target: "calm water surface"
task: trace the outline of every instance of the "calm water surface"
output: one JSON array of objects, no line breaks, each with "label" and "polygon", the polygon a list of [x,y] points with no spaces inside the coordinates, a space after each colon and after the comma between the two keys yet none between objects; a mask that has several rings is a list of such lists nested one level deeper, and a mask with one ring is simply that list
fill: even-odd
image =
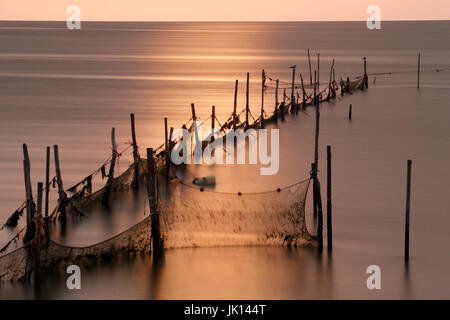
[{"label": "calm water surface", "polygon": [[[158,146],[164,139],[163,116],[168,117],[170,126],[179,127],[190,118],[190,102],[195,102],[198,116],[206,120],[213,104],[218,117],[223,123],[232,111],[234,80],[239,79],[238,109],[245,106],[245,77],[248,70],[251,74],[251,110],[257,117],[260,107],[260,76],[262,67],[272,79],[290,80],[290,65],[296,64],[306,81],[310,81],[305,49],[311,48],[313,68],[317,67],[316,54],[320,52],[320,80],[327,83],[332,58],[336,59],[336,78],[361,75],[362,57],[367,56],[370,88],[368,92],[360,92],[321,106],[321,120],[319,165],[323,191],[326,183],[325,171],[326,145],[333,147],[333,210],[334,252],[319,256],[315,250],[266,247],[193,248],[168,250],[161,265],[153,266],[149,257],[119,258],[83,268],[82,291],[74,292],[65,289],[65,274],[61,270],[45,276],[39,289],[16,284],[0,284],[0,298],[125,298],[152,299],[241,298],[245,299],[450,298],[449,254],[450,202],[448,195],[450,188],[450,71],[432,72],[433,69],[450,69],[450,22],[384,22],[381,31],[368,31],[363,22],[339,23],[84,23],[81,31],[67,31],[62,23],[0,22],[0,220],[4,221],[24,201],[22,143],[27,143],[30,151],[33,184],[44,180],[45,146],[59,144],[63,179],[66,187],[73,185],[101,165],[110,153],[110,129],[114,126],[122,150],[130,138],[128,116],[133,111],[136,115],[137,137],[141,149]],[[264,191],[291,184],[307,177],[313,157],[314,133],[314,112],[310,109],[280,124],[280,170],[276,176],[260,176],[258,168],[251,166],[197,168],[199,174],[215,174],[219,191]],[[125,205],[116,211],[107,225],[101,217],[86,220],[63,241],[73,245],[87,245],[117,234],[143,217],[143,205],[130,210]],[[411,260],[408,268],[402,263],[406,166],[406,159],[413,159],[411,227]],[[382,290],[371,291],[366,288],[366,267],[373,264],[380,265],[382,272]],[[421,90],[416,89],[417,54],[422,53]],[[274,107],[273,90],[268,89],[265,102],[268,111]],[[123,171],[131,160],[129,153],[120,159],[119,172]],[[314,232],[315,223],[308,205],[307,219],[310,231]],[[5,243],[13,234],[2,231],[0,235],[0,244]],[[349,123],[347,115],[350,102],[353,106],[353,120]]]}]

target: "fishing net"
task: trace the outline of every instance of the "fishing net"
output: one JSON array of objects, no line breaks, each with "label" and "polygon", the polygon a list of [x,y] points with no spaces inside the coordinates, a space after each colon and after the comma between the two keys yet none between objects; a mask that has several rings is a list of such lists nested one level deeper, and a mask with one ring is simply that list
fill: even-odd
[{"label": "fishing net", "polygon": [[[108,201],[106,193],[108,192],[108,187],[106,186],[91,194],[77,196],[77,194],[71,197],[67,203],[66,210],[68,213],[81,215],[85,216],[96,207],[103,205]],[[131,165],[120,175],[112,179],[109,191],[112,192],[118,192],[130,189],[133,183],[143,183],[145,180],[145,176],[147,171],[146,166],[146,159],[140,159]],[[56,214],[53,219],[56,219]]]},{"label": "fishing net", "polygon": [[[81,265],[90,261],[104,257],[122,253],[128,253],[145,252],[149,251],[150,245],[150,228],[149,217],[145,217],[141,222],[111,238],[96,244],[84,247],[72,247],[59,244],[49,239],[47,244],[41,243],[38,253],[38,263],[41,268],[45,268],[57,265],[61,263],[76,263]],[[0,281],[18,280],[26,276],[28,270],[34,265],[36,257],[31,255],[36,253],[37,241],[34,241],[27,246],[17,249],[1,257],[0,258]]]},{"label": "fishing net", "polygon": [[305,206],[306,196],[310,180],[308,179],[288,187],[267,192],[257,193],[221,193],[178,183],[171,189],[169,198],[160,200],[160,217],[161,231],[165,247],[169,248],[180,247],[212,246],[243,245],[268,245],[309,246],[313,244],[314,237],[310,235],[306,227],[305,218]]},{"label": "fishing net", "polygon": [[[251,245],[268,245],[313,246],[315,237],[309,234],[305,221],[305,201],[310,179],[307,179],[288,187],[267,192],[257,193],[221,193],[186,185],[177,180],[170,182],[168,189],[161,188],[158,203],[160,222],[164,248],[211,246]],[[132,227],[102,242],[84,247],[73,247],[59,244],[50,239],[46,244],[40,243],[38,257],[39,266],[43,268],[55,266],[61,263],[72,263],[83,264],[102,257],[125,253],[150,252],[151,237],[150,222],[151,216],[148,216]],[[36,260],[29,254],[36,254],[32,248],[36,248],[39,240],[35,240],[26,247],[20,248],[0,257],[0,280],[4,281],[21,279],[26,276],[27,272]]]}]

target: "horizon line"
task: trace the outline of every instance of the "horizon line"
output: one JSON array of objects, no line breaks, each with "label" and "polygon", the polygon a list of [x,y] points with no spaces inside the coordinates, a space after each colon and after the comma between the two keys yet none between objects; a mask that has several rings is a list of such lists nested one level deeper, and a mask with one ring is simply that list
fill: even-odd
[{"label": "horizon line", "polygon": [[[188,22],[209,22],[207,23],[216,22],[365,22],[368,20],[81,20],[81,22],[181,22],[179,23]],[[391,20],[387,19],[385,20],[381,20],[381,22],[423,22],[450,22],[450,19],[425,19],[421,20],[413,19],[405,19]],[[4,19],[3,19],[0,19],[0,23],[3,22],[65,22],[68,20],[39,20],[35,19],[31,20]]]}]

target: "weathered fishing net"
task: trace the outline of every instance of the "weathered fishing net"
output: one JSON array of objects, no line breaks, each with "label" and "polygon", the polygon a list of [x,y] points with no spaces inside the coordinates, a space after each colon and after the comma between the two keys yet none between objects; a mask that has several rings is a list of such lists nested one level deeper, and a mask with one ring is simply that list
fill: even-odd
[{"label": "weathered fishing net", "polygon": [[84,247],[72,247],[59,244],[49,239],[47,244],[41,243],[39,251],[36,250],[38,244],[35,240],[27,246],[15,250],[5,255],[0,257],[0,281],[5,281],[22,279],[34,268],[37,254],[39,258],[38,263],[41,268],[45,268],[58,265],[60,263],[73,263],[82,264],[99,258],[116,254],[125,253],[147,252],[150,248],[150,229],[149,216],[137,224],[121,233],[111,238],[96,244]]},{"label": "weathered fishing net", "polygon": [[[305,221],[305,201],[310,179],[307,179],[288,187],[267,192],[246,194],[232,193],[220,193],[182,184],[177,180],[170,182],[168,189],[160,192],[158,204],[163,245],[166,248],[209,246],[249,245],[266,245],[313,246],[315,238],[308,233]],[[0,257],[0,281],[23,279],[35,265],[37,255],[40,268],[52,267],[62,263],[73,263],[82,264],[102,257],[125,253],[149,252],[151,243],[150,216],[148,216],[132,227],[111,238],[96,244],[84,247],[74,247],[58,244],[50,239],[46,243],[40,243],[40,251],[36,250],[39,240],[35,240],[30,244]]]},{"label": "weathered fishing net", "polygon": [[364,78],[362,77],[358,77],[353,80],[350,80],[349,83],[349,89],[350,91],[361,90],[363,88],[364,84]]},{"label": "weathered fishing net", "polygon": [[171,248],[177,247],[244,245],[267,245],[265,244],[296,246],[308,246],[313,244],[314,237],[310,235],[306,227],[305,218],[305,206],[306,196],[310,180],[308,179],[288,187],[267,192],[257,193],[226,193],[216,192],[177,183],[171,191],[169,198],[161,200],[161,228],[165,247]]},{"label": "weathered fishing net", "polygon": [[[134,182],[141,183],[145,182],[145,176],[147,171],[146,164],[146,159],[139,159],[118,177],[113,178],[111,185],[110,192],[118,192],[130,189]],[[72,195],[67,204],[67,213],[86,215],[97,206],[105,204],[105,193],[108,191],[106,186],[94,192],[94,193],[78,197]]]}]

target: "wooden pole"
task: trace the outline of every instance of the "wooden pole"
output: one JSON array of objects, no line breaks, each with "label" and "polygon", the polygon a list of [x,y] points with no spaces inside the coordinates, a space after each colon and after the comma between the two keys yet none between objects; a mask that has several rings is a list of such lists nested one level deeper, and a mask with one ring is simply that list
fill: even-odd
[{"label": "wooden pole", "polygon": [[317,231],[318,237],[318,246],[319,250],[322,250],[323,246],[323,216],[322,203],[321,198],[320,183],[316,175],[316,182],[317,204],[318,224],[318,233]]},{"label": "wooden pole", "polygon": [[292,66],[292,73],[291,90],[291,112],[293,112],[295,107],[295,92],[294,94],[295,89],[294,86],[295,88],[294,82],[295,84],[295,72],[296,66]]},{"label": "wooden pole", "polygon": [[58,191],[60,194],[64,192],[63,183],[60,170],[59,156],[58,145],[54,145],[54,155],[55,163],[56,175],[57,181]]},{"label": "wooden pole", "polygon": [[[34,271],[35,281],[39,281],[39,276],[40,256],[40,248],[41,244],[40,239],[41,235],[40,234],[40,228],[39,224],[35,221],[35,231],[34,238],[37,239],[37,243],[34,259]],[[42,182],[38,182],[37,187],[37,206],[36,217],[42,221],[42,214],[43,188],[43,184]],[[47,229],[45,225],[44,228],[45,236],[47,236]]]},{"label": "wooden pole", "polygon": [[104,195],[103,202],[104,205],[108,205],[111,192],[112,188],[112,185],[114,177],[115,165],[117,157],[117,146],[115,136],[115,128],[112,128],[111,133],[112,154],[111,158],[109,171],[108,175],[108,179],[105,187],[105,191]]},{"label": "wooden pole", "polygon": [[108,184],[111,185],[114,177],[115,165],[115,164],[117,157],[118,152],[117,151],[117,147],[115,135],[115,128],[112,128],[111,133],[111,137],[112,155],[111,162],[109,170],[108,179]]},{"label": "wooden pole", "polygon": [[309,49],[307,50],[308,58],[309,69],[310,79],[310,85],[313,85],[312,74],[311,64],[310,57],[310,53]]},{"label": "wooden pole", "polygon": [[63,230],[64,231],[66,219],[66,204],[67,198],[63,185],[60,168],[59,157],[58,145],[54,145],[54,158],[55,162],[56,178],[58,189],[58,193],[59,197],[58,202],[58,209],[60,213],[60,219]]},{"label": "wooden pole", "polygon": [[171,142],[172,142],[174,128],[172,127],[170,127],[169,136],[169,153],[171,152],[172,148]]},{"label": "wooden pole", "polygon": [[[319,99],[316,97],[315,102],[316,110],[315,136],[315,147],[314,160],[314,164],[315,174],[317,174],[318,167],[318,158],[319,138],[319,132],[320,118],[319,103]],[[317,188],[317,179],[314,180],[315,185],[314,188]],[[318,215],[317,214],[317,209],[315,209],[314,212],[314,216]],[[316,81],[314,87],[315,89],[316,87]],[[316,205],[318,200],[316,198]],[[316,96],[316,92],[315,91],[315,96]],[[317,198],[317,193],[316,196]]]},{"label": "wooden pole", "polygon": [[412,161],[408,159],[407,164],[407,181],[406,202],[406,209],[405,230],[405,254],[404,258],[407,263],[409,260],[409,237],[410,215],[410,204],[411,182],[411,171]]},{"label": "wooden pole", "polygon": [[313,104],[316,105],[317,99],[317,94],[316,90],[317,84],[317,80],[316,82],[317,77],[316,70],[314,72],[314,78],[313,95]]},{"label": "wooden pole", "polygon": [[199,135],[196,120],[197,122],[195,107],[194,103],[191,103],[191,111],[192,115],[194,132],[195,144],[194,151],[193,149],[194,155],[194,160],[196,164],[198,164],[197,162],[198,160],[197,159],[199,152],[201,155],[202,151],[202,147]]},{"label": "wooden pole", "polygon": [[135,191],[138,190],[139,186],[139,164],[140,160],[138,150],[135,128],[135,118],[134,113],[131,113],[130,116],[131,125],[132,143],[133,150],[134,168],[134,179],[132,185],[132,186]]},{"label": "wooden pole", "polygon": [[211,142],[214,142],[215,140],[214,134],[215,130],[215,117],[216,119],[215,112],[215,106],[212,106],[211,121]]},{"label": "wooden pole", "polygon": [[155,165],[152,148],[147,148],[147,165],[148,169],[147,178],[147,190],[149,202],[150,211],[151,227],[151,231],[152,253],[154,259],[158,259],[161,254],[162,247],[162,243],[160,233],[160,228],[159,213],[157,205],[157,181]]},{"label": "wooden pole", "polygon": [[46,169],[45,196],[45,216],[46,220],[48,218],[49,206],[49,199],[50,183],[49,179],[50,169],[50,148],[51,147],[47,146],[46,151]]},{"label": "wooden pole", "polygon": [[174,128],[172,127],[170,127],[169,136],[169,160],[171,164],[171,154],[173,146],[172,140],[173,138],[173,134]]},{"label": "wooden pole", "polygon": [[238,80],[236,80],[235,84],[234,99],[233,116],[233,130],[236,130],[237,119],[236,118],[237,106],[237,102],[238,84]]},{"label": "wooden pole", "polygon": [[319,81],[320,75],[320,53],[318,53],[317,58],[317,85],[319,89],[320,87],[320,79]]},{"label": "wooden pole", "polygon": [[336,86],[335,88],[336,81],[336,77],[335,79],[336,73],[335,75],[336,71],[336,68],[335,70],[333,66],[333,81],[331,87],[333,88],[332,95],[333,98],[336,98]]},{"label": "wooden pole", "polygon": [[332,76],[334,65],[335,59],[333,58],[330,70],[329,85],[328,100],[332,95],[333,90],[332,85]]},{"label": "wooden pole", "polygon": [[352,104],[349,105],[349,110],[348,119],[351,120],[352,120]]},{"label": "wooden pole", "polygon": [[418,63],[417,78],[417,89],[421,88],[420,87],[420,68],[421,56],[419,52],[418,57]]},{"label": "wooden pole", "polygon": [[195,106],[194,103],[191,103],[191,110],[193,122],[194,121],[197,119],[195,110]]},{"label": "wooden pole", "polygon": [[169,179],[170,167],[169,148],[168,125],[168,121],[167,117],[164,118],[165,136],[165,173],[166,181],[170,180]]},{"label": "wooden pole", "polygon": [[278,93],[279,83],[279,79],[276,80],[275,98],[275,108],[274,112],[275,122],[278,122]]},{"label": "wooden pole", "polygon": [[363,57],[364,65],[364,81],[363,88],[364,86],[367,90],[368,88],[368,81],[367,68],[366,57]]},{"label": "wooden pole", "polygon": [[300,72],[300,76],[302,91],[302,108],[305,109],[306,107],[306,93],[304,85],[304,81],[303,80],[302,75]]},{"label": "wooden pole", "polygon": [[42,214],[42,208],[43,188],[43,184],[42,182],[38,182],[37,185],[37,206],[36,215],[38,215]]},{"label": "wooden pole", "polygon": [[285,118],[286,102],[286,88],[284,88],[283,91],[283,107],[281,111],[281,114],[282,120],[283,122]]},{"label": "wooden pole", "polygon": [[246,114],[245,126],[245,130],[247,130],[249,125],[249,91],[249,72],[247,72],[247,76],[246,91],[246,110],[245,114]]},{"label": "wooden pole", "polygon": [[314,162],[311,165],[311,176],[313,180],[313,201],[314,217],[318,216],[317,234],[318,244],[319,249],[323,249],[323,216],[321,200],[320,189],[320,183],[317,177],[317,168]]},{"label": "wooden pole", "polygon": [[265,127],[264,126],[264,98],[265,86],[265,82],[266,78],[264,68],[262,71],[262,80],[261,97],[261,114],[260,118],[261,124],[261,128]]},{"label": "wooden pole", "polygon": [[135,118],[134,113],[132,113],[130,114],[131,126],[132,139],[133,153],[133,157],[135,162],[139,160],[138,148],[137,145],[135,129]]},{"label": "wooden pole", "polygon": [[331,147],[329,144],[327,147],[327,246],[329,251],[333,250],[332,249],[332,199],[331,178]]},{"label": "wooden pole", "polygon": [[[24,172],[24,179],[26,199],[26,216],[27,226],[29,226],[33,220],[35,213],[35,208],[33,200],[32,189],[30,174],[31,169],[30,168],[30,163],[28,151],[27,146],[26,144],[23,144],[23,152],[24,158],[23,162]],[[26,239],[29,240],[31,239]]]}]

